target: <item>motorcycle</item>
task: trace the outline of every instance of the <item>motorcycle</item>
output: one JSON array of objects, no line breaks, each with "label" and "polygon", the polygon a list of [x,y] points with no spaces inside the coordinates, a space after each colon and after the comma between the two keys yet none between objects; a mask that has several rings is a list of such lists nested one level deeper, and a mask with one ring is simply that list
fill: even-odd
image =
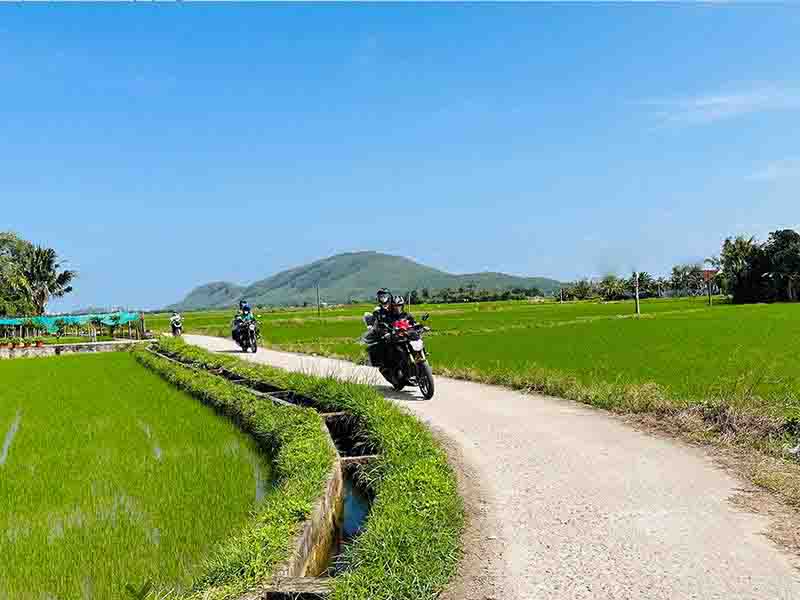
[{"label": "motorcycle", "polygon": [[[385,346],[382,360],[375,364],[382,376],[392,385],[395,390],[400,391],[409,385],[417,386],[420,390],[424,399],[429,400],[434,396],[434,380],[431,368],[428,361],[423,339],[423,335],[432,330],[428,327],[420,324],[413,325],[406,319],[399,319],[388,325],[382,326],[387,330],[383,334],[379,343]],[[370,326],[372,321],[365,315],[365,323]],[[429,315],[422,315],[422,321],[427,321]]]},{"label": "motorcycle", "polygon": [[256,354],[258,345],[258,329],[255,321],[250,321],[236,320],[233,338],[246,354],[250,349]]},{"label": "motorcycle", "polygon": [[180,337],[182,334],[182,330],[183,326],[181,317],[171,319],[171,325],[172,335],[175,337]]}]

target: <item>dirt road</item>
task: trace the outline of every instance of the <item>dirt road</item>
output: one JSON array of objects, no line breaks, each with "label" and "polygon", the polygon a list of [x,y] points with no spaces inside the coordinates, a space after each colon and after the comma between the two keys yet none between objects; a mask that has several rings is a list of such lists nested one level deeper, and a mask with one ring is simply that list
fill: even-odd
[{"label": "dirt road", "polygon": [[[566,401],[519,393],[495,387],[439,378],[435,399],[423,402],[417,392],[399,393],[381,385],[383,393],[409,409],[443,435],[449,454],[460,470],[473,522],[467,537],[469,553],[459,577],[445,596],[454,599],[500,600],[566,599],[800,599],[800,576],[793,558],[764,537],[768,519],[737,509],[727,499],[746,490],[746,486],[720,469],[700,450],[634,430],[610,415]],[[375,370],[339,361],[263,350],[241,357],[287,369],[381,381]],[[188,341],[216,351],[234,350],[234,343],[217,338],[186,335]]]}]

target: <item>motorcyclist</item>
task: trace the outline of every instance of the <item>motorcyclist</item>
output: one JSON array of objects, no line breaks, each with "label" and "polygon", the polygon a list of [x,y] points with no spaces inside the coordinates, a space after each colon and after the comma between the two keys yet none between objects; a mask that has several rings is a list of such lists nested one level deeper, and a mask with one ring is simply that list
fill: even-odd
[{"label": "motorcyclist", "polygon": [[232,321],[232,338],[239,344],[239,333],[243,325],[256,320],[249,304],[246,300],[240,300],[239,305],[239,311]]},{"label": "motorcyclist", "polygon": [[377,291],[376,298],[378,304],[372,312],[364,314],[364,319],[367,326],[367,331],[364,336],[364,342],[367,346],[371,365],[376,366],[380,364],[383,353],[382,337],[385,332],[385,328],[390,322],[392,296],[388,289],[382,288]]},{"label": "motorcyclist", "polygon": [[399,320],[407,320],[411,326],[416,325],[416,321],[412,315],[406,312],[404,308],[405,304],[405,299],[401,296],[395,296],[392,301],[389,312],[390,322],[393,323]]},{"label": "motorcyclist", "polygon": [[182,328],[182,317],[177,311],[173,311],[170,321],[173,336],[178,335]]}]

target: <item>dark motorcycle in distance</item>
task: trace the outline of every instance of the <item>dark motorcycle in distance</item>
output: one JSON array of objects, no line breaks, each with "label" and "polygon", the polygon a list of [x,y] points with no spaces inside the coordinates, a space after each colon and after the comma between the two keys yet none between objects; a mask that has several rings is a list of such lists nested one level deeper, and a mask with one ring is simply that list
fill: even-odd
[{"label": "dark motorcycle in distance", "polygon": [[[418,386],[424,399],[429,400],[434,396],[434,379],[424,346],[423,335],[432,329],[420,324],[412,325],[408,319],[400,319],[395,321],[390,325],[374,325],[385,328],[380,343],[385,347],[380,364],[373,364],[387,381],[392,384],[395,390],[400,391],[409,385]],[[425,322],[430,316],[426,314],[421,318]],[[369,327],[371,323],[365,316],[365,321]]]},{"label": "dark motorcycle in distance", "polygon": [[173,317],[171,320],[171,328],[173,337],[178,337],[182,336],[183,330],[182,318],[178,317]]},{"label": "dark motorcycle in distance", "polygon": [[256,354],[258,346],[258,329],[255,321],[246,321],[237,319],[234,326],[234,333],[233,338],[245,353],[251,350]]}]

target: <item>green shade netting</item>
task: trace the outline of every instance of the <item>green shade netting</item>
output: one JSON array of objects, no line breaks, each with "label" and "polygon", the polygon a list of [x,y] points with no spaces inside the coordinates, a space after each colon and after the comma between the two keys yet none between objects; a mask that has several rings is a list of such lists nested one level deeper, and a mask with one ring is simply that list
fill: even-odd
[{"label": "green shade netting", "polygon": [[101,323],[108,326],[115,325],[123,325],[140,320],[140,314],[132,312],[116,312],[112,313],[104,313],[70,316],[47,316],[31,317],[9,318],[0,318],[0,327],[5,326],[22,326],[31,324],[35,327],[46,330],[52,334],[57,331],[56,321],[60,320],[71,326],[88,324],[92,320],[99,319]]}]

